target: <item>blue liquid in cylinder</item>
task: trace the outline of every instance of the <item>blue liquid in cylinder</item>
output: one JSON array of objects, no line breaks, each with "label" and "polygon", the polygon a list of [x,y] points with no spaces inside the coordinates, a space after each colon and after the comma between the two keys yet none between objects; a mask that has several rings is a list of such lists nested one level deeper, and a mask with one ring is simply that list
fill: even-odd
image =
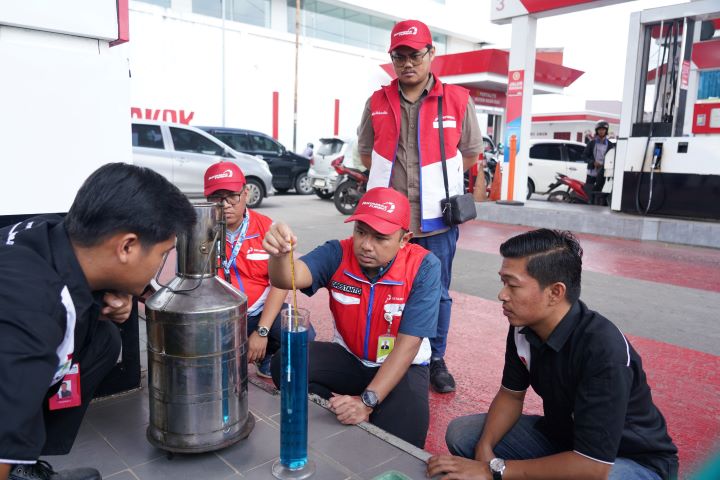
[{"label": "blue liquid in cylinder", "polygon": [[282,330],[281,371],[281,434],[280,463],[291,470],[302,468],[307,462],[308,392],[307,370],[308,360],[308,351],[307,330],[300,327],[299,331]]}]

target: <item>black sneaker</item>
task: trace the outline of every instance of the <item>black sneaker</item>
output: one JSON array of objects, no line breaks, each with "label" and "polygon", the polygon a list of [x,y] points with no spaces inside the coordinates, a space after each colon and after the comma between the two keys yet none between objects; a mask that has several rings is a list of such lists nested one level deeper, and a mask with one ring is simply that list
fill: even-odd
[{"label": "black sneaker", "polygon": [[433,390],[438,393],[449,393],[455,391],[456,385],[453,377],[448,370],[443,359],[431,360],[429,370],[430,368],[430,383]]},{"label": "black sneaker", "polygon": [[65,470],[59,472],[55,472],[47,461],[38,460],[36,464],[20,464],[16,465],[11,469],[8,480],[102,480],[102,476],[98,470],[90,468],[84,468]]}]

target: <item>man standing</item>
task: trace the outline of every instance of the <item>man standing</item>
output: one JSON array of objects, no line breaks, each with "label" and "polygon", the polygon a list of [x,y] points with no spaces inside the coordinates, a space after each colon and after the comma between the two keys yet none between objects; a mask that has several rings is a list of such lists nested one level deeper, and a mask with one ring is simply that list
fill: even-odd
[{"label": "man standing", "polygon": [[586,190],[589,196],[593,191],[597,192],[602,191],[605,182],[604,169],[605,158],[608,152],[616,146],[608,140],[609,123],[605,121],[600,121],[596,124],[595,131],[595,136],[587,143],[583,153],[583,157],[587,162]]},{"label": "man standing", "polygon": [[[571,233],[542,229],[515,236],[501,245],[502,265],[499,273],[503,286],[498,296],[509,325],[502,384],[487,413],[454,419],[448,427],[446,441],[452,456],[432,457],[428,463],[428,475],[447,473],[447,478],[508,479],[560,479],[663,480],[676,478],[678,467],[677,449],[668,434],[664,418],[653,402],[640,356],[616,326],[580,301],[582,249]],[[542,397],[544,416],[522,414],[525,392],[530,385]]]},{"label": "man standing", "polygon": [[[121,347],[120,332],[109,320],[120,323],[127,319],[131,310],[131,295],[141,295],[170,250],[174,249],[176,233],[189,230],[196,222],[193,207],[182,193],[162,176],[148,169],[115,162],[99,168],[82,185],[65,219],[52,215],[36,217],[0,231],[0,355],[0,480],[60,479],[65,480],[94,480],[102,478],[97,470],[88,468],[54,472],[48,463],[37,459],[42,455],[64,455],[70,451],[84,415],[97,387],[117,362]],[[54,400],[66,375],[79,375],[80,383],[73,383],[73,395],[80,395],[81,405],[70,408],[49,409],[49,401]]]},{"label": "man standing", "polygon": [[257,375],[266,378],[270,378],[270,358],[280,347],[281,330],[278,316],[288,291],[271,286],[268,274],[268,262],[269,256],[262,246],[263,239],[273,220],[246,207],[247,195],[245,176],[237,165],[231,162],[218,162],[207,169],[204,176],[204,193],[210,203],[222,203],[226,224],[226,260],[222,267],[225,279],[238,289],[247,295],[248,362],[255,362]]},{"label": "man standing", "polygon": [[[295,286],[310,296],[321,288],[327,288],[335,329],[333,342],[313,342],[309,344],[309,391],[329,400],[332,409],[341,423],[350,424],[368,421],[420,448],[424,446],[429,423],[428,382],[429,338],[436,330],[440,283],[440,268],[438,259],[422,247],[408,242],[413,235],[408,231],[410,208],[406,197],[391,188],[374,188],[362,197],[354,214],[346,222],[356,221],[352,237],[341,241],[330,241],[294,262]],[[274,285],[291,288],[290,246],[297,242],[288,225],[276,224],[271,227],[263,244],[272,257],[270,261],[270,277]],[[273,381],[280,386],[280,360],[276,354],[272,363]]]},{"label": "man standing", "polygon": [[411,207],[410,230],[413,234],[413,241],[432,252],[441,260],[442,288],[436,335],[431,339],[432,357],[430,368],[430,381],[434,390],[441,393],[455,391],[455,382],[444,362],[451,312],[452,300],[448,294],[452,273],[452,265],[458,237],[458,227],[445,225],[442,218],[440,202],[445,197],[438,124],[438,101],[442,96],[444,142],[450,197],[464,192],[463,172],[475,164],[484,147],[473,101],[466,89],[453,85],[444,85],[430,72],[435,53],[431,33],[425,24],[416,20],[406,20],[396,24],[391,33],[390,55],[397,78],[373,94],[367,102],[358,131],[359,150],[363,163],[370,171],[368,187],[391,186],[408,197]]}]

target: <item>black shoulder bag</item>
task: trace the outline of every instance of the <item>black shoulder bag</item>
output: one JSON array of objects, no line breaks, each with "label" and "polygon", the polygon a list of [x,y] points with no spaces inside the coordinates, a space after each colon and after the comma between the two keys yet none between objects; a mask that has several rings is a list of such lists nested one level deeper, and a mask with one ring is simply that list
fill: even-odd
[{"label": "black shoulder bag", "polygon": [[443,128],[443,115],[442,108],[443,96],[438,96],[438,122],[440,146],[443,176],[446,198],[440,201],[443,219],[445,223],[449,226],[457,225],[476,218],[477,214],[473,196],[469,193],[459,195],[449,196],[448,178],[447,172]]}]

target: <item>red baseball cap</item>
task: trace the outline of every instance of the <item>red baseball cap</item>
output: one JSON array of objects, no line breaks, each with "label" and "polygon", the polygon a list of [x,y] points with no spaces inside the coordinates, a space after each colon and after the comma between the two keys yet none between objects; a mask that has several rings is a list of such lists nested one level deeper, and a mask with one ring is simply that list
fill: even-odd
[{"label": "red baseball cap", "polygon": [[370,190],[359,200],[358,205],[354,213],[344,222],[359,221],[365,223],[378,232],[384,235],[388,235],[393,233],[400,229],[409,230],[410,214],[410,206],[407,197],[394,189],[385,187],[378,187]]},{"label": "red baseball cap", "polygon": [[431,34],[429,28],[424,23],[417,20],[406,20],[397,23],[392,30],[391,35],[391,43],[388,52],[391,52],[401,46],[406,46],[416,50],[420,50],[433,43]]},{"label": "red baseball cap", "polygon": [[245,176],[237,165],[231,162],[219,162],[210,166],[206,171],[204,175],[204,195],[208,196],[219,190],[227,190],[233,192],[238,192],[242,190],[246,183]]}]

